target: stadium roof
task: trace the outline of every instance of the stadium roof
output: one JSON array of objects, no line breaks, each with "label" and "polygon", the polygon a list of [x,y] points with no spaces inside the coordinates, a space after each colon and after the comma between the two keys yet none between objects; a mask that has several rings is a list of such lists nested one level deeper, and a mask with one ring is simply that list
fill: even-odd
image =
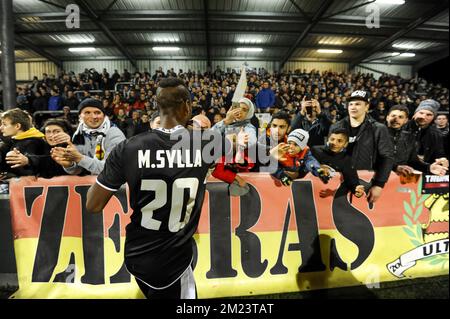
[{"label": "stadium roof", "polygon": [[[237,60],[257,60],[278,61],[282,66],[287,60],[348,62],[352,66],[364,62],[406,64],[418,67],[448,56],[449,48],[449,19],[448,0],[406,0],[402,5],[382,4],[372,0],[193,0],[14,0],[16,53],[16,60],[48,59],[59,64],[63,61],[94,59],[127,59],[133,62],[140,59]],[[80,28],[68,29],[66,25],[66,6],[72,3],[78,4],[81,13]],[[368,28],[366,23],[374,1],[380,11],[380,28]],[[72,52],[68,48],[94,47],[96,51]],[[155,51],[156,46],[179,47],[177,51]],[[237,51],[238,47],[262,48],[262,51],[247,52]],[[342,53],[319,53],[317,49],[342,50]]]}]

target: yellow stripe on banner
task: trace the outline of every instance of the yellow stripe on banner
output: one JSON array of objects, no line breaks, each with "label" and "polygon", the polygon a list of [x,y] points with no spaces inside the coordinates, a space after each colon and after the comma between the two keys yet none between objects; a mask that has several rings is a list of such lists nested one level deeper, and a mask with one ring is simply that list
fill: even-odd
[{"label": "yellow stripe on banner", "polygon": [[[288,232],[283,254],[283,265],[288,269],[286,274],[271,274],[270,271],[276,264],[280,248],[282,232],[263,232],[255,233],[261,244],[261,261],[267,260],[268,264],[261,276],[252,279],[244,273],[241,261],[241,240],[233,233],[231,237],[232,268],[238,272],[236,277],[212,279],[206,277],[211,267],[211,263],[209,234],[195,234],[198,251],[197,265],[194,272],[199,298],[212,298],[281,293],[361,285],[376,288],[379,282],[401,280],[390,273],[386,266],[410,250],[416,248],[408,238],[402,226],[375,228],[375,245],[368,259],[356,269],[347,271],[337,268],[329,271],[331,239],[335,239],[338,253],[342,260],[349,266],[358,256],[358,247],[335,230],[320,231],[320,237],[322,261],[327,266],[325,271],[305,273],[298,273],[298,269],[301,264],[301,251],[288,251],[289,244],[298,244],[298,236],[296,231]],[[122,266],[124,238],[121,238],[121,252],[116,252],[113,242],[107,237],[104,242],[105,251],[104,272],[105,284],[98,285],[81,283],[81,279],[85,272],[81,238],[64,237],[61,242],[60,253],[57,264],[48,283],[32,282],[32,275],[38,239],[18,239],[14,241],[16,255],[19,289],[11,298],[144,298],[132,276],[129,283],[110,283],[110,277],[116,274]],[[419,260],[416,265],[405,272],[405,279],[421,277],[427,277],[448,274],[448,253],[442,256],[447,262],[434,264],[428,260]],[[55,276],[68,270],[75,271],[66,283],[54,282]],[[70,267],[70,257],[73,252],[75,264]]]},{"label": "yellow stripe on banner", "polygon": [[[336,240],[336,246],[341,259],[349,265],[354,261],[358,254],[358,247],[335,230],[320,231],[322,258],[323,262],[326,266],[326,271],[310,273],[299,273],[298,269],[301,264],[301,256],[300,251],[288,251],[288,246],[292,243],[298,243],[298,236],[296,231],[290,231],[287,236],[283,257],[283,264],[288,270],[287,274],[273,275],[269,271],[276,264],[281,240],[281,232],[266,232],[256,233],[261,243],[261,260],[267,259],[268,265],[264,273],[259,278],[251,278],[245,275],[241,265],[240,248],[240,241],[238,237],[232,235],[232,268],[238,272],[238,277],[213,279],[207,279],[206,275],[210,268],[209,234],[195,234],[200,257],[194,272],[199,298],[216,298],[234,296],[259,295],[314,290],[319,289],[365,285],[369,288],[377,288],[379,282],[401,280],[390,273],[386,266],[407,252],[416,247],[408,240],[401,226],[375,228],[375,244],[372,252],[367,260],[359,267],[350,271],[346,271],[336,268],[332,271],[329,270],[330,242],[332,238]],[[434,266],[426,261],[418,261],[414,267],[406,271],[404,279],[437,276],[449,273],[448,264]]]},{"label": "yellow stripe on banner", "polygon": [[[36,250],[38,243],[38,239],[22,239],[14,241],[15,250],[16,254],[19,289],[11,298],[26,299],[32,298],[87,299],[91,298],[100,299],[110,299],[114,298],[123,299],[127,299],[144,298],[132,275],[130,278],[132,282],[124,283],[110,283],[110,277],[116,274],[122,266],[124,243],[124,238],[121,239],[121,249],[117,253],[111,239],[105,238],[104,242],[105,252],[105,266],[104,273],[105,284],[98,285],[81,283],[81,277],[85,274],[84,259],[82,251],[82,239],[73,237],[64,237],[61,241],[60,254],[58,257],[58,262],[48,283],[40,283],[32,282],[32,276]],[[68,283],[54,282],[55,276],[68,270],[71,273],[67,279]],[[70,256],[72,252],[75,257],[75,265],[70,265]]]}]

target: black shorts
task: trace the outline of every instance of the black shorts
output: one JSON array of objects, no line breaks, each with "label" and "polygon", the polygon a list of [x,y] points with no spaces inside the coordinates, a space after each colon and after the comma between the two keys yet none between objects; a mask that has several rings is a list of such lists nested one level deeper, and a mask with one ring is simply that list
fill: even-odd
[{"label": "black shorts", "polygon": [[136,277],[136,281],[141,290],[145,296],[149,299],[196,299],[196,288],[192,268],[190,265],[186,270],[175,282],[170,285],[166,287],[160,288],[156,288],[151,286],[142,280]]}]

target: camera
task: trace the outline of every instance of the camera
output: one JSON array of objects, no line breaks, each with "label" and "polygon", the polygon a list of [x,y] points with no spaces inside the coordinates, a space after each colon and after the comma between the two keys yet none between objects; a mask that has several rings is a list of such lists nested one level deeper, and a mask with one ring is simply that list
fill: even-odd
[{"label": "camera", "polygon": [[[306,105],[306,112],[310,117],[313,113],[313,109],[312,105],[308,105],[307,107]],[[312,99],[310,94],[306,93],[305,96],[305,101],[311,101]]]}]

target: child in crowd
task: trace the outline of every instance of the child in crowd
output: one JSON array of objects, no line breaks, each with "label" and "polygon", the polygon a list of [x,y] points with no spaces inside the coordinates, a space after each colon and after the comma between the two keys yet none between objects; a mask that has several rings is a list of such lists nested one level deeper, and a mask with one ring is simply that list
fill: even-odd
[{"label": "child in crowd", "polygon": [[288,144],[282,143],[278,146],[282,153],[285,153],[278,159],[279,167],[276,172],[271,175],[276,178],[277,187],[281,181],[282,185],[287,186],[291,185],[292,181],[297,178],[302,178],[309,172],[315,176],[320,178],[322,182],[327,183],[330,177],[329,174],[329,170],[322,169],[318,161],[315,159],[307,145],[309,137],[309,135],[307,131],[300,129],[296,129],[289,134],[287,140]]},{"label": "child in crowd", "polygon": [[[325,164],[331,167],[331,171],[336,170],[337,172],[341,172],[343,177],[344,182],[348,189],[359,199],[364,193],[364,186],[359,184],[359,178],[356,170],[352,167],[351,158],[345,151],[349,141],[349,137],[346,129],[340,128],[330,131],[326,145],[312,147],[312,154],[322,165],[323,169]],[[334,173],[330,172],[330,176]]]}]

